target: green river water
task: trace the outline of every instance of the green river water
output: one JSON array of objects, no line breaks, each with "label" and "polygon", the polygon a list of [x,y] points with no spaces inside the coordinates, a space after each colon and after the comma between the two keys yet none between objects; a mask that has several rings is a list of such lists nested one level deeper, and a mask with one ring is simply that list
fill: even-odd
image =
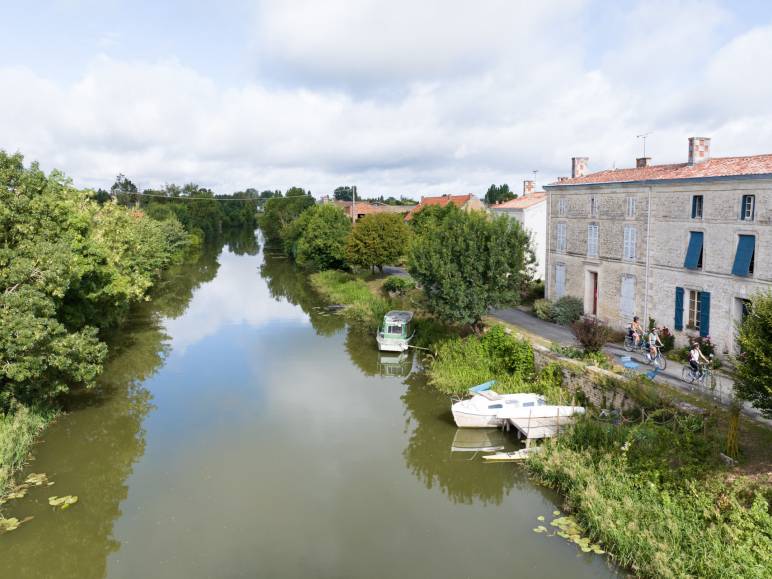
[{"label": "green river water", "polygon": [[[518,464],[484,464],[478,453],[459,450],[494,440],[513,448],[513,440],[496,431],[457,431],[449,411],[450,400],[427,387],[417,361],[381,359],[372,337],[349,330],[339,316],[326,314],[304,277],[282,256],[259,247],[250,231],[204,251],[198,262],[178,267],[163,279],[152,301],[135,310],[129,323],[111,338],[112,354],[97,391],[74,396],[66,414],[45,433],[26,472],[46,473],[55,486],[32,488],[27,496],[4,505],[5,516],[35,516],[18,530],[0,537],[0,579],[193,578],[572,578],[617,576],[605,557],[583,553],[563,539],[532,532],[541,514],[548,525],[561,501],[554,493],[531,483]],[[77,494],[80,502],[64,512],[48,506],[48,495]]]}]

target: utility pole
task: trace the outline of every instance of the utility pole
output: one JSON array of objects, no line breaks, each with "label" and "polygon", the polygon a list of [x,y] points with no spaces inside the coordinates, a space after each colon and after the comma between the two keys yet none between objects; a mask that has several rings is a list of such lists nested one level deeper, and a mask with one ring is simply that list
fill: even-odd
[{"label": "utility pole", "polygon": [[355,222],[356,218],[356,186],[351,186],[352,196],[352,226]]}]

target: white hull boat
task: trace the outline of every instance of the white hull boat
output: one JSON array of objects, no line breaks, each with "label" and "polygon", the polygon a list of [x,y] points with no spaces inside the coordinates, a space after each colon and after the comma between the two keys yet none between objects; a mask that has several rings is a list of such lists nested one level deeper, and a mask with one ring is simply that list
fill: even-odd
[{"label": "white hull boat", "polygon": [[531,393],[505,394],[499,394],[491,390],[483,390],[475,393],[471,398],[455,402],[452,406],[452,412],[456,425],[461,428],[489,428],[498,427],[506,423],[499,415],[506,410],[526,409],[538,407],[546,404],[544,397],[540,395]]},{"label": "white hull boat", "polygon": [[414,335],[412,324],[413,312],[394,310],[389,312],[384,316],[384,320],[376,335],[376,339],[379,351],[396,352],[404,352],[409,348],[409,344]]}]

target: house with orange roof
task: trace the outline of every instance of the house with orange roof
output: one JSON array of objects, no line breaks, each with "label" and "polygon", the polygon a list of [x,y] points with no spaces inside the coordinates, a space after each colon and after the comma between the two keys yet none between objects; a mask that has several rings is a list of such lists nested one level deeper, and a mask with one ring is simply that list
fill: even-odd
[{"label": "house with orange roof", "polygon": [[475,195],[470,193],[465,195],[451,195],[447,194],[440,196],[436,196],[428,197],[422,196],[421,201],[418,205],[412,207],[405,217],[406,220],[411,220],[413,216],[427,206],[437,206],[444,207],[451,203],[465,211],[480,210],[486,210],[482,201],[478,199]]},{"label": "house with orange roof", "polygon": [[772,290],[772,155],[712,158],[710,138],[689,138],[687,162],[654,166],[649,157],[637,158],[635,167],[589,172],[587,157],[573,157],[571,176],[546,186],[548,215],[546,293],[551,300],[569,294],[583,299],[585,312],[622,329],[637,314],[645,325],[650,317],[675,332],[677,343],[684,344],[695,336],[710,336],[718,354],[736,353],[736,326],[746,314],[748,301],[756,292]]},{"label": "house with orange roof", "polygon": [[535,191],[535,181],[526,179],[523,183],[523,191],[522,196],[499,204],[490,206],[489,211],[495,215],[504,215],[517,221],[530,234],[536,259],[534,278],[543,280],[545,275],[546,261],[547,213],[547,193],[543,191]]},{"label": "house with orange roof", "polygon": [[334,200],[327,197],[321,199],[321,203],[332,203],[343,210],[346,215],[354,222],[365,216],[376,213],[390,213],[405,214],[412,210],[415,206],[409,205],[390,205],[378,202],[362,201],[358,200],[354,203],[350,201]]}]

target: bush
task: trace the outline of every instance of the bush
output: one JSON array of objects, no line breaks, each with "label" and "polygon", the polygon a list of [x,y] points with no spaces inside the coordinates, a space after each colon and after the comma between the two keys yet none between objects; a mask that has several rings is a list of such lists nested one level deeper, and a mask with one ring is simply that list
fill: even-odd
[{"label": "bush", "polygon": [[662,348],[662,352],[665,353],[669,352],[673,350],[675,345],[675,335],[666,327],[662,327],[660,334],[660,339],[663,345]]},{"label": "bush", "polygon": [[407,277],[399,276],[391,276],[386,279],[383,284],[383,289],[388,292],[403,295],[408,291],[416,287],[415,281]]},{"label": "bush", "polygon": [[596,319],[588,317],[584,317],[571,323],[571,328],[576,338],[582,346],[586,353],[599,352],[609,339],[610,335],[610,329],[606,324]]},{"label": "bush", "polygon": [[554,303],[547,299],[539,299],[534,302],[534,310],[538,318],[545,321],[553,321],[554,307]]},{"label": "bush", "polygon": [[578,298],[571,296],[564,296],[555,302],[553,306],[553,318],[555,322],[561,325],[569,325],[580,318],[583,315],[584,309],[583,301]]},{"label": "bush", "polygon": [[501,325],[495,325],[482,337],[481,341],[492,362],[494,371],[499,372],[516,373],[526,377],[531,376],[534,371],[534,357],[533,350],[527,341],[509,336]]},{"label": "bush", "polygon": [[534,280],[527,283],[521,294],[521,301],[525,304],[531,304],[538,300],[542,300],[545,296],[545,286],[543,280]]},{"label": "bush", "polygon": [[739,395],[748,400],[767,417],[772,417],[772,389],[769,385],[772,381],[772,292],[753,297],[748,313],[739,328],[738,341],[743,353],[738,357],[737,376],[737,390]]}]

